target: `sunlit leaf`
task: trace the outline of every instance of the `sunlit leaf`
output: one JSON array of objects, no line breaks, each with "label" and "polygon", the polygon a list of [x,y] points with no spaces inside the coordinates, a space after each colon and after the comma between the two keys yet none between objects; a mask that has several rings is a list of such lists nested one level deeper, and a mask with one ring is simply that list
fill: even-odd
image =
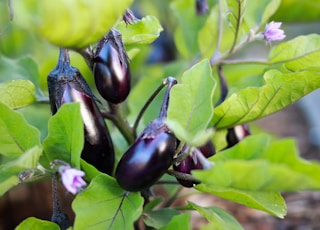
[{"label": "sunlit leaf", "polygon": [[280,44],[272,49],[269,57],[269,61],[273,63],[279,63],[284,62],[285,68],[292,72],[305,69],[312,67],[319,67],[320,51],[320,35],[316,34],[310,34],[312,35],[300,36],[294,39]]},{"label": "sunlit leaf", "polygon": [[276,70],[270,70],[264,74],[264,78],[265,82],[263,86],[258,88],[254,87],[250,87],[239,91],[233,94],[222,103],[222,104],[215,108],[215,113],[213,119],[212,125],[218,128],[223,128],[230,127],[258,119],[278,111],[291,104],[304,96],[320,87],[320,80],[318,72],[305,71],[289,73],[282,73]]},{"label": "sunlit leaf", "polygon": [[123,21],[119,23],[116,27],[116,29],[120,31],[122,35],[123,42],[127,45],[132,44],[148,44],[152,42],[159,36],[161,31],[163,30],[157,18],[153,16],[147,16],[132,24],[128,25]]},{"label": "sunlit leaf", "polygon": [[63,104],[56,114],[49,120],[48,137],[44,141],[44,152],[45,156],[49,162],[58,159],[70,163],[75,167],[80,168],[80,157],[84,142],[84,131],[82,119],[80,112],[80,107],[78,103],[66,103],[68,104]]},{"label": "sunlit leaf", "polygon": [[161,228],[158,230],[173,230],[171,229],[178,230],[191,230],[190,217],[190,213],[184,213],[173,217],[170,222],[169,222],[167,226]]},{"label": "sunlit leaf", "polygon": [[0,154],[10,157],[17,157],[29,149],[35,146],[40,146],[40,135],[39,130],[28,124],[25,120],[21,114],[10,109],[5,105],[0,103],[0,131],[1,135],[0,142]]},{"label": "sunlit leaf", "polygon": [[12,81],[7,82],[3,83],[0,83],[0,102],[1,102],[14,109],[26,106],[34,102],[35,100],[35,88],[31,81],[25,80],[14,80]]},{"label": "sunlit leaf", "polygon": [[224,210],[220,208],[216,207],[202,207],[196,204],[189,201],[187,206],[189,206],[196,210],[204,217],[208,220],[209,224],[201,228],[202,229],[208,229],[227,230],[243,230],[242,226],[239,223],[236,219]]},{"label": "sunlit leaf", "polygon": [[[213,115],[213,104],[212,99],[215,86],[215,82],[211,73],[211,68],[207,59],[206,59],[195,65],[189,70],[184,73],[182,79],[182,83],[174,86],[171,90],[168,111],[168,119],[170,128],[179,139],[192,143],[199,133],[206,129]],[[171,121],[178,123],[180,127],[176,129]]]},{"label": "sunlit leaf", "polygon": [[7,192],[10,189],[15,186],[19,184],[19,180],[16,173],[14,176],[13,173],[8,171],[7,167],[0,166],[0,196],[1,196]]},{"label": "sunlit leaf", "polygon": [[45,220],[41,220],[34,217],[29,217],[20,223],[15,229],[16,230],[44,230],[42,229],[51,230],[60,230],[60,227],[56,224],[50,221]]},{"label": "sunlit leaf", "polygon": [[39,1],[35,0],[24,0],[17,2],[13,1],[13,6],[16,16],[14,22],[31,30],[36,31],[50,42],[58,46],[65,47],[82,48],[97,41],[110,30],[121,17],[125,11],[125,9],[129,7],[133,0],[111,0],[107,1],[93,0],[86,0],[82,1],[72,0],[67,1],[63,0],[54,1],[46,0]]},{"label": "sunlit leaf", "polygon": [[75,229],[107,229],[111,230],[126,229],[124,230],[134,229],[133,222],[140,216],[142,212],[143,198],[137,193],[128,193],[122,189],[112,177],[101,174],[93,179],[87,189],[83,190],[75,199],[72,204],[72,207],[76,215],[74,226]]}]

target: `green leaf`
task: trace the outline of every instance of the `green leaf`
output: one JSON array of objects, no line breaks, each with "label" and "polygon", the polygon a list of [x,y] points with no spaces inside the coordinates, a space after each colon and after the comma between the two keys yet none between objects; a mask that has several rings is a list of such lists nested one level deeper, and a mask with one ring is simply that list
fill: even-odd
[{"label": "green leaf", "polygon": [[0,166],[0,196],[4,195],[8,190],[15,186],[19,184],[19,180],[17,176],[17,174],[13,174],[11,171],[10,173],[6,167],[4,167]]},{"label": "green leaf", "polygon": [[0,102],[4,103],[5,104],[11,108],[15,109],[23,107],[33,103],[36,100],[35,95],[35,88],[31,81],[25,80],[14,80],[12,81],[7,82],[3,83],[0,83]]},{"label": "green leaf", "polygon": [[250,87],[233,94],[217,107],[215,109],[215,113],[211,125],[220,128],[232,127],[236,125],[245,123],[258,119],[276,112],[293,103],[304,96],[320,87],[320,80],[318,72],[305,71],[290,73],[282,73],[276,70],[269,70],[264,75],[265,84],[261,87],[257,88],[255,87]]},{"label": "green leaf", "polygon": [[[187,142],[188,143],[193,143],[197,136],[206,129],[213,115],[213,102],[212,100],[215,87],[215,81],[211,73],[211,68],[208,60],[206,59],[191,67],[192,68],[184,73],[182,77],[182,83],[174,86],[171,90],[167,118],[169,126],[178,138]],[[179,127],[171,124],[178,123]]]},{"label": "green leaf", "polygon": [[242,226],[241,226],[235,218],[224,210],[220,208],[216,207],[203,207],[199,206],[196,204],[189,201],[187,206],[189,206],[196,210],[204,217],[209,221],[209,225],[207,225],[203,228],[205,229],[226,230],[243,230]]},{"label": "green leaf", "polygon": [[191,230],[190,219],[190,213],[184,213],[173,217],[170,222],[169,222],[167,226],[161,228],[158,230],[173,230],[171,229],[178,230]]},{"label": "green leaf", "polygon": [[274,192],[262,192],[258,191],[242,190],[209,185],[205,184],[198,184],[195,188],[200,191],[207,193],[213,194],[223,198],[246,206],[252,208],[266,212],[277,217],[282,218],[286,215],[286,204],[283,198],[280,193]]},{"label": "green leaf", "polygon": [[164,209],[154,210],[150,210],[144,213],[143,214],[143,219],[146,225],[153,228],[158,229],[167,225],[173,217],[178,215],[180,214],[177,210],[169,208],[162,208]]},{"label": "green leaf", "polygon": [[136,23],[128,25],[123,21],[118,24],[115,28],[121,32],[123,41],[125,45],[134,44],[148,44],[152,43],[155,39],[159,37],[160,33],[163,29],[160,23],[156,17],[152,16],[146,16],[136,22]]},{"label": "green leaf", "polygon": [[[273,193],[291,191],[320,189],[320,177],[317,172],[320,170],[320,164],[312,161],[306,161],[298,157],[296,147],[293,140],[287,139],[275,142],[271,142],[270,137],[266,135],[249,136],[232,148],[222,151],[209,159],[216,164],[210,169],[201,171],[197,170],[192,172],[195,177],[202,181],[203,185],[197,188],[203,191],[211,190],[211,193],[215,193],[216,190],[230,190],[244,193],[244,194],[257,192],[264,193]],[[273,201],[272,204],[279,205]]]},{"label": "green leaf", "polygon": [[55,223],[45,220],[41,220],[34,217],[29,217],[19,224],[15,229],[16,230],[44,230],[42,229],[51,230],[60,230],[60,227]]},{"label": "green leaf", "polygon": [[[312,1],[290,0],[282,0],[279,9],[276,13],[273,18],[275,21],[296,22],[318,22],[320,18],[320,6],[319,1]],[[300,13],[302,12],[308,12],[306,13]]]},{"label": "green leaf", "polygon": [[75,167],[80,168],[80,157],[84,142],[84,129],[82,119],[80,112],[80,107],[79,103],[68,103],[62,105],[56,114],[49,120],[48,137],[44,141],[44,153],[48,161],[50,162],[57,159],[70,163]]},{"label": "green leaf", "polygon": [[259,1],[249,1],[251,2],[247,4],[247,6],[245,14],[245,20],[249,28],[254,29],[258,28],[265,24],[274,13],[275,13],[279,6],[281,2],[281,0],[261,0]]},{"label": "green leaf", "polygon": [[[1,56],[0,57],[0,82],[4,82],[12,80],[30,80],[34,85],[36,89],[36,92],[37,96],[41,96],[40,89],[40,77],[38,71],[37,65],[33,59],[29,57],[22,57],[18,59],[11,59]],[[31,88],[30,85],[29,88]],[[34,90],[33,88],[32,91]]]},{"label": "green leaf", "polygon": [[42,153],[42,148],[38,146],[34,146],[34,147],[28,150],[20,156],[19,157],[5,163],[0,166],[0,196],[1,196],[10,189],[15,186],[19,183],[18,174],[22,172],[23,170],[28,169],[33,169],[37,167],[39,160],[40,157]]},{"label": "green leaf", "polygon": [[72,207],[76,215],[74,225],[74,229],[105,229],[114,230],[123,229],[125,230],[134,229],[133,224],[136,219],[138,219],[142,212],[143,199],[139,194],[134,192],[128,193],[122,189],[112,177],[102,174],[93,179],[87,189],[78,194],[72,204]]},{"label": "green leaf", "polygon": [[318,61],[320,58],[320,35],[316,34],[312,34],[310,35],[297,37],[289,41],[280,44],[272,49],[269,57],[269,61],[273,63],[284,63],[285,68],[292,72],[306,69],[312,67],[319,67]]},{"label": "green leaf", "polygon": [[17,157],[29,149],[35,146],[40,146],[40,135],[39,130],[28,124],[21,114],[10,109],[4,104],[0,103],[0,131],[1,135],[0,142],[0,154],[10,157]]},{"label": "green leaf", "polygon": [[179,52],[183,55],[184,58],[189,59],[193,58],[197,54],[199,49],[197,41],[198,37],[198,33],[200,29],[204,23],[206,18],[204,17],[200,17],[196,15],[195,4],[193,0],[177,0],[172,2],[170,6],[174,13],[177,18],[178,24],[175,31],[174,36],[175,43]]},{"label": "green leaf", "polygon": [[82,48],[87,46],[97,41],[109,31],[121,17],[126,9],[131,5],[132,0],[111,0],[107,1],[93,0],[87,0],[83,1],[71,0],[68,1],[62,0],[53,1],[49,0],[36,1],[38,0],[23,0],[25,1],[13,2],[13,8],[17,16],[14,21],[20,25],[26,28],[37,32],[53,44],[63,47]]}]

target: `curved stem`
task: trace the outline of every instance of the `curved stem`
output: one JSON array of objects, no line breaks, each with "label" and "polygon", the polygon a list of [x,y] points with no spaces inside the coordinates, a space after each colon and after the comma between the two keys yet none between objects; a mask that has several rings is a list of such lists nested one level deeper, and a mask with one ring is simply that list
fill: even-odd
[{"label": "curved stem", "polygon": [[154,99],[159,93],[168,83],[168,82],[167,78],[163,80],[161,84],[148,99],[138,114],[133,126],[133,131],[136,136],[136,134],[137,128],[142,117],[144,113],[148,107]]},{"label": "curved stem", "polygon": [[169,78],[166,78],[168,82],[168,87],[165,93],[165,94],[162,105],[161,106],[160,115],[159,113],[159,118],[165,118],[167,117],[167,113],[169,102],[169,98],[171,89],[176,83],[177,85],[177,81],[176,79],[172,77],[167,77]]}]

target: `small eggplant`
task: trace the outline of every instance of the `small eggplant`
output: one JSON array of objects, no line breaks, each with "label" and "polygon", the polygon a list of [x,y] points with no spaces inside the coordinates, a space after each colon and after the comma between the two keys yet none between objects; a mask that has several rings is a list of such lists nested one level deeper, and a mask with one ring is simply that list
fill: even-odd
[{"label": "small eggplant", "polygon": [[[211,167],[211,163],[205,160],[207,158],[214,155],[215,153],[215,149],[212,141],[210,140],[204,145],[198,148],[194,148],[192,152],[185,158],[181,161],[174,164],[173,168],[175,171],[187,174],[191,174],[191,171],[194,170],[201,169],[205,169]],[[193,187],[197,182],[177,178],[177,180],[182,186],[187,187]],[[185,145],[180,154],[186,152],[189,148]]]},{"label": "small eggplant", "polygon": [[95,102],[95,98],[86,82],[77,68],[71,66],[67,49],[61,49],[58,65],[53,71],[51,71],[48,77],[48,85],[50,102],[52,113],[55,114],[62,104],[67,103],[76,102],[80,102],[80,110],[84,125],[85,137],[85,142],[81,157],[89,163],[96,167],[100,171],[111,175],[113,170],[115,158],[113,144],[109,132],[102,116]]},{"label": "small eggplant", "polygon": [[227,132],[226,141],[227,139],[227,144],[228,144],[226,148],[229,148],[235,145],[246,137],[250,135],[251,135],[250,129],[248,124],[241,124],[243,125],[238,125],[232,128],[229,128]]},{"label": "small eggplant", "polygon": [[209,12],[209,9],[207,0],[196,0],[196,11],[197,15],[199,15],[200,16],[205,14]]},{"label": "small eggplant", "polygon": [[125,50],[123,46],[121,38],[121,34],[112,30],[99,44],[94,58],[93,71],[95,82],[97,89],[102,97],[109,102],[116,104],[121,102],[125,100],[130,92],[131,76],[128,58]]},{"label": "small eggplant", "polygon": [[172,134],[163,121],[167,114],[167,109],[169,97],[169,93],[173,85],[176,84],[176,79],[171,78],[170,82],[164,98],[159,117],[153,120],[140,135],[124,154],[120,160],[117,167],[115,176],[120,186],[128,191],[141,191],[146,189],[153,185],[166,171],[172,163],[176,147],[176,137]]}]

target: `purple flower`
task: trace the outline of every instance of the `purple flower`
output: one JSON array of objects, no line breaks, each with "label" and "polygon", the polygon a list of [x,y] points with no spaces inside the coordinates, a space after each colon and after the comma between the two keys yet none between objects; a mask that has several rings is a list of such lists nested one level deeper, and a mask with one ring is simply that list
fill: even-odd
[{"label": "purple flower", "polygon": [[81,178],[86,174],[82,171],[74,168],[72,168],[69,166],[60,166],[59,169],[59,173],[61,174],[62,182],[65,187],[70,193],[75,194],[79,192],[86,184],[86,182]]},{"label": "purple flower", "polygon": [[261,34],[263,35],[265,40],[268,41],[276,41],[281,40],[285,38],[285,35],[283,30],[279,29],[282,23],[283,22],[275,22],[273,21],[266,25],[265,31]]}]

